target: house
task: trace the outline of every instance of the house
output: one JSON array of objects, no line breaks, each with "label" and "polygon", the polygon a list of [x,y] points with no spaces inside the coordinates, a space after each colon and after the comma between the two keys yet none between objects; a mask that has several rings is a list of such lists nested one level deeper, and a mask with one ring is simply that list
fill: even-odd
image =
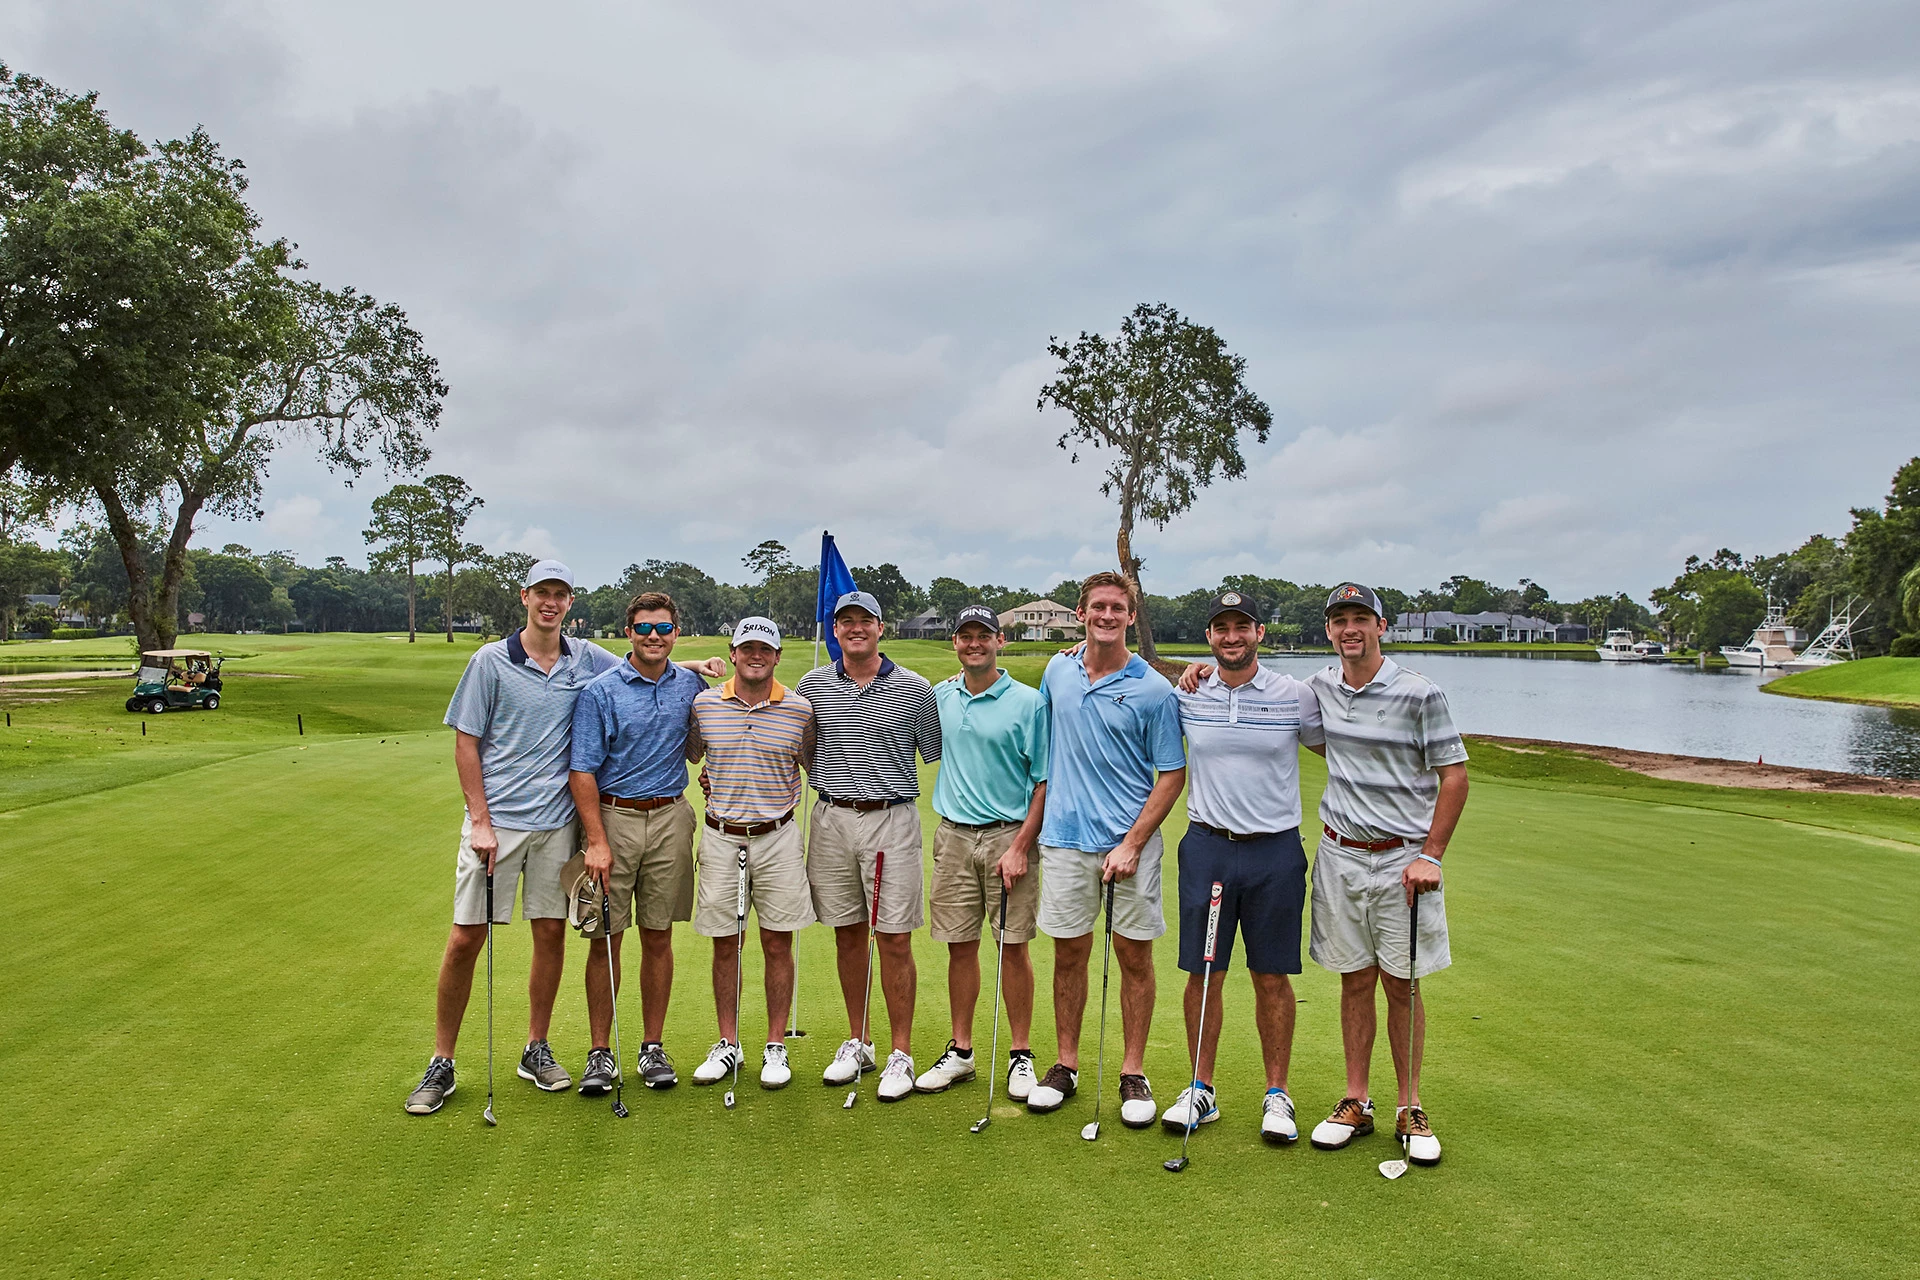
[{"label": "house", "polygon": [[75,606],[62,604],[62,597],[57,594],[26,594],[23,599],[28,610],[38,607],[45,607],[51,610],[56,624],[62,626],[84,626],[87,620],[84,612]]},{"label": "house", "polygon": [[931,609],[897,623],[897,635],[903,639],[945,640],[950,637],[951,632],[947,623],[937,610]]},{"label": "house", "polygon": [[1022,604],[998,615],[1002,630],[1009,640],[1083,639],[1083,629],[1074,611],[1048,599],[1039,599]]},{"label": "house", "polygon": [[1554,629],[1556,641],[1562,643],[1588,643],[1591,638],[1589,625],[1582,623],[1567,622],[1556,625]]},{"label": "house", "polygon": [[1546,620],[1526,615],[1492,611],[1466,614],[1435,610],[1403,612],[1394,619],[1384,638],[1388,643],[1432,642],[1436,630],[1449,629],[1459,641],[1478,641],[1483,631],[1491,629],[1496,640],[1512,643],[1553,642],[1556,638],[1556,625]]}]

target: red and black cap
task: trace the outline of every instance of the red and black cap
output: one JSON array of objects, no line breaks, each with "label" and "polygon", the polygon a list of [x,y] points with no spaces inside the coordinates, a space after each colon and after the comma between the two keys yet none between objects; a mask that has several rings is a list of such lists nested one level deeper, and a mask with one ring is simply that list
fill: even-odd
[{"label": "red and black cap", "polygon": [[1353,582],[1344,582],[1334,588],[1328,596],[1324,613],[1329,616],[1337,608],[1348,605],[1357,605],[1372,611],[1376,617],[1385,618],[1384,608],[1377,594],[1372,588]]}]

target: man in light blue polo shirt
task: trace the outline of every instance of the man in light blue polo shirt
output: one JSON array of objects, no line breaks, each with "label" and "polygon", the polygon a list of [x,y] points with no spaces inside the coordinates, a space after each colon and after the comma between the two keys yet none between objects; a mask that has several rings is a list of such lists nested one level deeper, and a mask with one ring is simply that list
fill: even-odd
[{"label": "man in light blue polo shirt", "polygon": [[1040,843],[1042,878],[1037,927],[1055,939],[1054,999],[1060,1058],[1029,1094],[1029,1111],[1053,1112],[1077,1091],[1078,1053],[1094,930],[1106,882],[1113,882],[1114,954],[1120,959],[1124,1054],[1119,1083],[1122,1122],[1133,1129],[1149,1126],[1158,1114],[1143,1067],[1155,995],[1152,944],[1166,929],[1160,894],[1161,825],[1183,788],[1186,763],[1175,695],[1169,682],[1126,648],[1126,633],[1138,609],[1133,586],[1118,572],[1092,574],[1082,583],[1077,612],[1088,634],[1081,653],[1052,658],[1040,686],[1050,711],[1048,794]]},{"label": "man in light blue polo shirt", "polygon": [[[981,985],[979,955],[982,921],[990,921],[1002,946],[1003,987],[1011,1032],[1007,1093],[1016,1100],[1026,1100],[1035,1081],[1030,1040],[1034,980],[1028,946],[1036,931],[1038,874],[1028,869],[1044,810],[1048,745],[1047,711],[1040,695],[996,665],[1004,640],[996,613],[979,603],[958,611],[952,641],[963,672],[933,686],[944,749],[931,805],[942,820],[934,833],[934,863],[929,912],[933,939],[949,944],[949,992],[953,1034],[944,1053],[914,1082],[917,1092],[937,1092],[974,1078],[973,1020]],[[998,903],[1007,900],[1003,935]]]}]

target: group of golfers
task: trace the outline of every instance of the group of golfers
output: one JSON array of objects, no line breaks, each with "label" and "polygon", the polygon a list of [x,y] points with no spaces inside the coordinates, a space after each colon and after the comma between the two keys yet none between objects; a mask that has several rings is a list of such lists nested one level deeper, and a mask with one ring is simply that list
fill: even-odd
[{"label": "group of golfers", "polygon": [[[1344,582],[1326,600],[1326,630],[1338,661],[1302,681],[1260,664],[1261,608],[1232,591],[1213,600],[1206,633],[1214,661],[1187,667],[1178,689],[1126,646],[1138,599],[1122,574],[1098,572],[1079,585],[1084,644],[1051,659],[1036,690],[997,666],[1005,636],[991,608],[969,604],[951,622],[959,673],[934,685],[881,654],[881,605],[857,589],[837,600],[832,629],[842,656],[786,687],[775,676],[784,638],[771,619],[749,616],[733,628],[729,662],[674,663],[679,613],[669,595],[643,592],[628,604],[625,659],[560,632],[574,595],[571,571],[549,559],[527,573],[525,627],[471,657],[447,712],[466,809],[455,876],[454,922],[439,974],[434,1056],[405,1110],[430,1115],[455,1091],[455,1045],[489,926],[511,921],[516,881],[533,939],[528,1036],[517,1074],[547,1092],[574,1087],[547,1040],[570,920],[591,938],[585,981],[591,1040],[578,1091],[600,1097],[625,1081],[611,1041],[624,935],[637,925],[643,1032],[634,1070],[650,1089],[679,1083],[663,1037],[674,974],[672,925],[685,921],[714,942],[711,973],[719,1039],[690,1074],[696,1086],[738,1077],[744,1060],[739,967],[747,914],[755,915],[764,963],[766,1034],[757,1080],[775,1090],[792,1080],[786,1042],[795,989],[793,933],[816,923],[832,927],[848,1030],[821,1079],[842,1088],[877,1070],[877,1098],[890,1103],[1004,1070],[1005,1093],[1037,1115],[1059,1111],[1078,1092],[1093,952],[1118,962],[1122,1052],[1117,1077],[1121,1123],[1190,1133],[1222,1116],[1212,1079],[1236,937],[1252,982],[1266,1081],[1258,1128],[1269,1143],[1299,1138],[1289,1080],[1303,911],[1311,880],[1311,958],[1340,975],[1345,1094],[1309,1140],[1331,1151],[1375,1130],[1368,1078],[1376,1032],[1376,986],[1384,989],[1397,1090],[1395,1132],[1413,1163],[1437,1164],[1441,1150],[1417,1090],[1424,1031],[1416,980],[1450,964],[1441,864],[1467,795],[1466,752],[1439,688],[1383,655],[1384,607],[1370,587]],[[1145,1071],[1156,993],[1153,944],[1164,932],[1161,827],[1185,787],[1189,823],[1178,849],[1179,952],[1191,1079],[1162,1111]],[[947,944],[951,1039],[923,1072],[910,1044],[918,984],[911,934],[929,921],[933,940]],[[982,926],[992,931],[1011,1041],[1006,1063],[976,1061],[973,1018],[982,993]],[[1052,938],[1056,1055],[1040,1072],[1030,1037],[1035,985],[1030,945],[1038,932]],[[1324,755],[1328,774],[1311,874],[1302,837],[1298,749]],[[931,884],[924,880],[917,760],[938,764]],[[890,1040],[882,1058],[868,1024],[875,956]],[[688,762],[700,765],[704,815],[685,800]],[[803,786],[815,791],[802,838]]]}]

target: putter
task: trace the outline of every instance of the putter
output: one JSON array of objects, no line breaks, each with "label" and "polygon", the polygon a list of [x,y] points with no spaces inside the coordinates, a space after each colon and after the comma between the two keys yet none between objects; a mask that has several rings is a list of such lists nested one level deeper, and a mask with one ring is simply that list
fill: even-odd
[{"label": "putter", "polygon": [[[872,901],[870,910],[869,937],[865,991],[863,998],[863,1019],[859,1045],[863,1048],[867,1044],[870,1031],[870,1001],[875,941],[884,856],[884,851],[877,851]],[[857,1101],[859,1077],[857,1073],[853,1085],[843,1105],[843,1109],[852,1109]]]},{"label": "putter", "polygon": [[[1411,988],[1409,1008],[1407,1047],[1410,1078],[1417,1085],[1417,1076],[1414,1065],[1416,1060],[1413,1039],[1415,1012],[1419,998],[1417,971],[1417,931],[1419,894],[1415,894],[1410,905],[1409,969]],[[1382,1176],[1393,1181],[1407,1173],[1410,1166],[1410,1132],[1401,1139],[1403,1153],[1400,1159],[1384,1161],[1378,1167]]]},{"label": "putter", "polygon": [[1111,950],[1115,881],[1108,880],[1105,887],[1106,915],[1099,1045],[1097,1063],[1096,1109],[1094,1119],[1082,1129],[1080,1137],[1088,1141],[1095,1141],[1099,1135],[1101,1109],[1104,1101],[1104,1046],[1108,997],[1108,980]]},{"label": "putter", "polygon": [[488,1101],[482,1116],[488,1126],[497,1126],[497,1120],[494,1111],[493,1046],[494,967],[493,956],[494,892],[494,874],[490,864],[487,874],[485,889],[488,1005],[488,1078],[489,1082]]},{"label": "putter", "polygon": [[[798,951],[796,947],[794,951],[794,978],[787,1020],[786,1036],[788,1040],[807,1037],[807,1032],[798,1026],[799,1019]],[[808,811],[810,807],[804,804],[800,806],[801,840],[803,850],[808,847]]]},{"label": "putter", "polygon": [[970,1132],[977,1134],[989,1126],[997,1072],[997,1045],[998,1023],[1004,955],[1008,891],[1003,878],[999,909],[999,934],[994,1007],[994,1018],[989,1066],[989,1090],[986,1111],[978,1122],[970,1127]]},{"label": "putter", "polygon": [[610,900],[606,887],[602,884],[602,925],[606,933],[606,943],[615,1063],[615,1088],[612,1109],[614,1115],[619,1118],[627,1118],[630,1114],[623,1101],[623,1073],[620,1068],[621,1056],[617,1007],[617,988],[613,963]]},{"label": "putter", "polygon": [[744,1056],[743,1039],[740,1032],[741,1010],[743,995],[743,969],[744,925],[748,904],[748,849],[743,845],[738,853],[737,921],[736,934],[736,999],[735,1003],[736,1031],[735,1035],[736,1055],[732,1085],[722,1098],[726,1109],[734,1108],[741,1060]]},{"label": "putter", "polygon": [[1187,1149],[1197,1116],[1198,1058],[1204,1035],[1205,1010],[1209,993],[1211,966],[1215,958],[1218,921],[1223,891],[1223,883],[1216,881],[1211,884],[1208,920],[1203,960],[1203,985],[1202,998],[1194,1041],[1192,1090],[1188,1100],[1188,1115],[1183,1137],[1180,1157],[1163,1162],[1163,1168],[1170,1172],[1179,1173],[1189,1164]]}]

